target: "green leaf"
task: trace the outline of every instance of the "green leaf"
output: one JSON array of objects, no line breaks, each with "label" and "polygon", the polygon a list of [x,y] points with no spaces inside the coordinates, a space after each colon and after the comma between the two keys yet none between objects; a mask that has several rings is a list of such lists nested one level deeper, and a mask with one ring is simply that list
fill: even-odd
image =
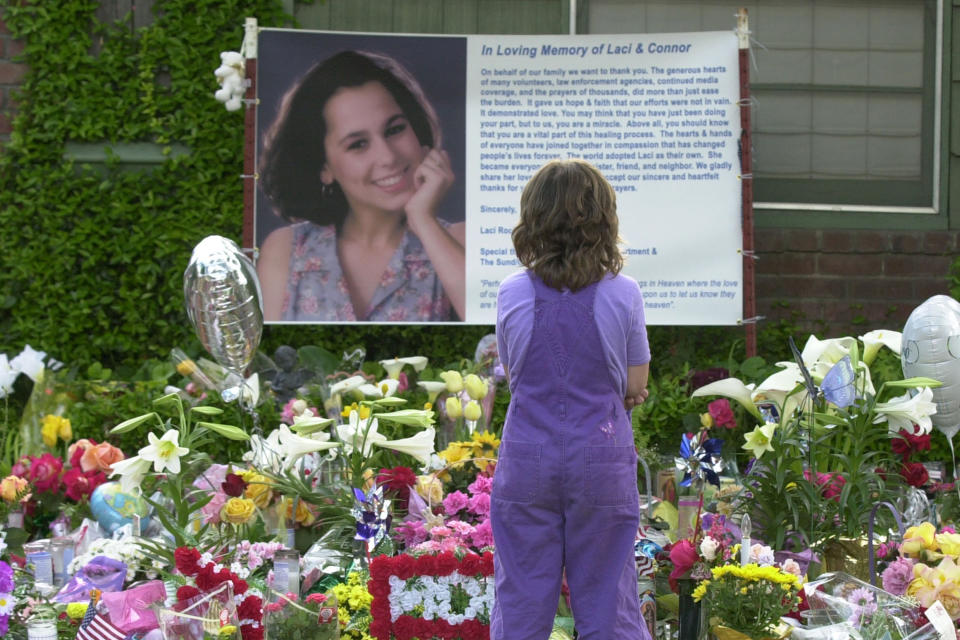
[{"label": "green leaf", "polygon": [[112,434],[119,434],[131,431],[148,420],[152,417],[156,418],[162,424],[158,414],[154,412],[151,412],[122,422],[111,429],[109,433]]},{"label": "green leaf", "polygon": [[210,430],[232,440],[249,440],[249,435],[241,429],[235,426],[201,421],[197,423],[197,427],[202,427]]}]

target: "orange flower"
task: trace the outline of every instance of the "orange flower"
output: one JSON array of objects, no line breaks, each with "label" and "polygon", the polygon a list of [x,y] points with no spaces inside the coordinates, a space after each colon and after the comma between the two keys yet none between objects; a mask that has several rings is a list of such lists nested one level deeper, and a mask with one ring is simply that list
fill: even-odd
[{"label": "orange flower", "polygon": [[84,452],[80,461],[81,467],[84,472],[88,472],[94,470],[105,472],[111,471],[111,466],[115,463],[125,459],[124,453],[118,448],[108,443],[104,442],[88,448]]}]

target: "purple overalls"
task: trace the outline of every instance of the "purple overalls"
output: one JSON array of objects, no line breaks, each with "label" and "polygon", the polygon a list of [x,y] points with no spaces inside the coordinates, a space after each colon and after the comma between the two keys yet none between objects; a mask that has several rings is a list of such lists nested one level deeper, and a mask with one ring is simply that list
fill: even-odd
[{"label": "purple overalls", "polygon": [[569,585],[576,625],[581,640],[651,640],[640,611],[633,547],[639,523],[639,511],[636,472],[637,459],[629,416],[623,408],[623,395],[609,372],[594,315],[596,283],[574,293],[549,288],[536,276],[530,276],[536,296],[533,333],[520,372],[509,371],[512,396],[504,428],[492,493],[491,520],[496,547],[495,564],[496,599],[491,616],[491,640],[545,640],[550,634],[558,604],[564,568]]}]

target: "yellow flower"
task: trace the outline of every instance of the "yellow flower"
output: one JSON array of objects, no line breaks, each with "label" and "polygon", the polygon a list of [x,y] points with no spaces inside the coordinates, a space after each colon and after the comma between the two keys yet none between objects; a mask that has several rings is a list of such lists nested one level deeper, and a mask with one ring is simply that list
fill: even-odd
[{"label": "yellow flower", "polygon": [[176,369],[179,374],[183,376],[188,377],[196,371],[196,366],[194,362],[190,359],[186,359],[181,361],[176,365]]},{"label": "yellow flower", "polygon": [[226,521],[235,524],[247,524],[253,517],[256,512],[256,506],[253,500],[245,498],[238,498],[234,497],[229,499],[221,509],[221,518]]},{"label": "yellow flower", "polygon": [[356,411],[360,419],[364,420],[368,418],[370,414],[370,407],[366,405],[359,406],[355,401],[353,404],[345,405],[340,415],[343,417],[349,418],[351,412]]},{"label": "yellow flower", "polygon": [[925,550],[933,551],[937,549],[936,536],[936,528],[931,522],[925,522],[917,526],[909,527],[904,534],[903,541],[900,547],[901,553],[908,555],[916,555]]},{"label": "yellow flower", "polygon": [[957,557],[960,556],[960,534],[952,533],[941,533],[934,536],[939,546],[939,551],[943,554],[947,556]]},{"label": "yellow flower", "polygon": [[0,483],[0,496],[5,501],[9,503],[16,501],[21,494],[25,491],[28,486],[28,480],[14,475],[11,475],[4,478]]},{"label": "yellow flower", "polygon": [[456,396],[447,396],[445,403],[446,414],[452,419],[458,419],[463,413],[463,411],[460,399]]},{"label": "yellow flower", "polygon": [[45,445],[51,448],[56,446],[58,438],[67,441],[72,440],[72,430],[70,420],[62,417],[50,414],[47,414],[42,420],[41,434]]},{"label": "yellow flower", "polygon": [[488,387],[487,383],[475,374],[468,374],[464,380],[463,383],[470,397],[475,400],[481,400],[488,394]]},{"label": "yellow flower", "polygon": [[500,446],[500,441],[493,432],[476,432],[470,436],[472,441],[480,444],[485,448],[489,447],[490,449],[495,450]]},{"label": "yellow flower", "polygon": [[[298,500],[295,521],[303,526],[311,526],[316,520],[316,515],[311,511],[306,503],[302,500]],[[291,519],[293,510],[292,499],[285,497],[281,513],[284,513],[287,519]]]},{"label": "yellow flower", "polygon": [[248,483],[244,493],[245,497],[252,500],[258,508],[263,509],[268,506],[273,496],[272,490],[266,477],[256,472],[247,471],[239,475],[243,476],[244,481]]},{"label": "yellow flower", "polygon": [[229,638],[234,637],[237,631],[237,627],[234,625],[226,625],[221,627],[219,631],[219,637],[224,638]]},{"label": "yellow flower", "polygon": [[443,486],[439,479],[430,475],[417,476],[417,483],[415,488],[418,494],[431,505],[437,505],[443,502]]},{"label": "yellow flower", "polygon": [[946,557],[935,567],[929,567],[921,563],[914,566],[914,579],[907,588],[907,595],[916,598],[924,608],[930,607],[938,600],[944,605],[953,620],[960,617],[960,569],[951,558]]},{"label": "yellow flower", "polygon": [[714,426],[713,419],[709,412],[707,413],[700,414],[700,424],[705,428],[710,428]]},{"label": "yellow flower", "polygon": [[441,372],[439,375],[446,384],[446,388],[449,393],[459,393],[463,388],[463,380],[460,373],[452,370]]},{"label": "yellow flower", "polygon": [[81,620],[84,616],[88,607],[88,602],[74,602],[68,604],[66,610],[67,616],[72,620]]},{"label": "yellow flower", "polygon": [[476,421],[480,419],[482,412],[480,405],[478,404],[476,400],[470,400],[463,409],[463,415],[466,420],[471,421]]}]

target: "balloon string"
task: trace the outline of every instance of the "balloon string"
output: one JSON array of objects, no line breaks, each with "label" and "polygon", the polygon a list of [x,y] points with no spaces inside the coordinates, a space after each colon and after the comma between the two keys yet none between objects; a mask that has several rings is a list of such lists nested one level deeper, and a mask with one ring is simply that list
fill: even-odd
[{"label": "balloon string", "polygon": [[957,470],[956,455],[953,440],[951,436],[947,439],[951,450],[952,462],[953,466],[954,486],[957,493],[959,499],[960,497],[960,482],[958,482],[957,474]]}]

